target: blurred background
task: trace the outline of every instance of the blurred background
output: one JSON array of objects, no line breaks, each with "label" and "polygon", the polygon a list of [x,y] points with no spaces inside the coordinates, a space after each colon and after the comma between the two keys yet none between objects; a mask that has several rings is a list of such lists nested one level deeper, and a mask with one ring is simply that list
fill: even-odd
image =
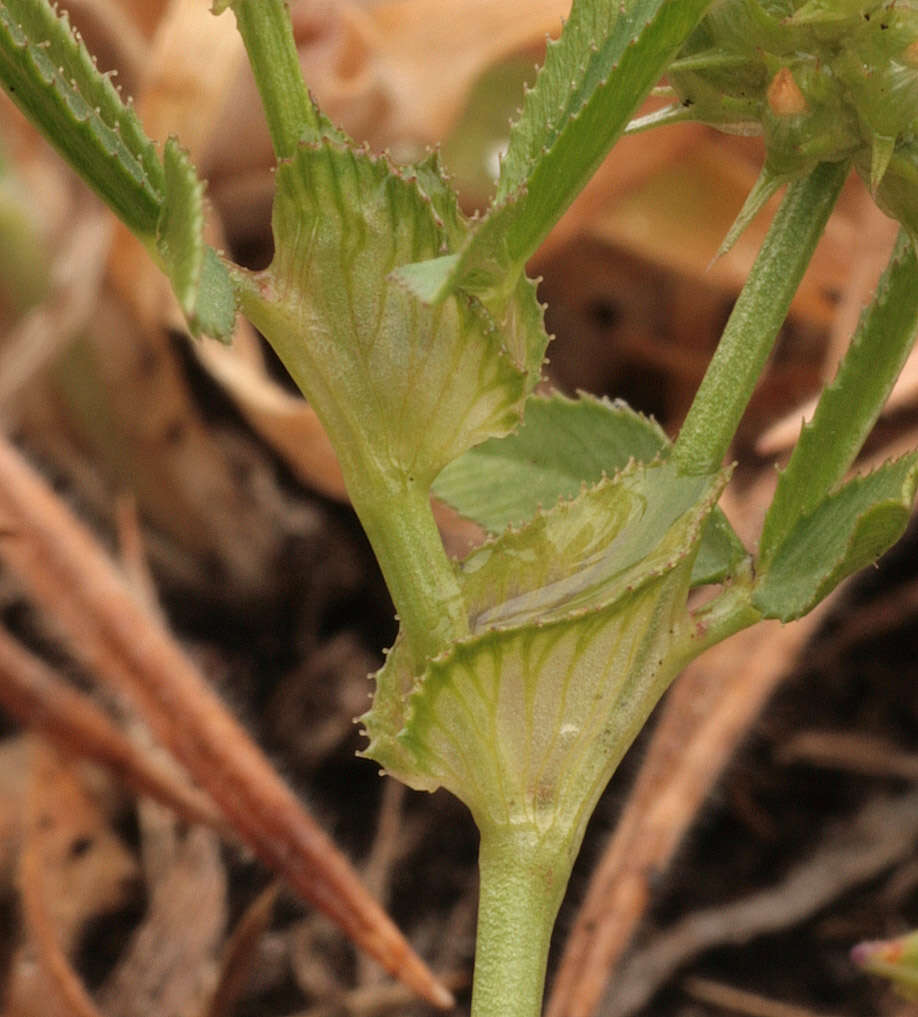
[{"label": "blurred background", "polygon": [[[4,430],[94,533],[358,868],[401,927],[467,1009],[475,921],[475,827],[449,796],[407,793],[354,755],[362,742],[351,719],[365,709],[372,673],[396,634],[393,612],[320,426],[259,337],[241,321],[232,347],[190,340],[167,284],[134,241],[3,98],[0,102],[0,416]],[[915,1007],[855,968],[847,953],[858,940],[895,936],[918,922],[918,699],[915,694],[917,588],[913,533],[869,574],[847,585],[808,618],[785,628],[771,622],[736,637],[695,664],[677,683],[613,781],[593,821],[557,929],[549,1010],[552,1017],[745,1014],[779,1017],[918,1013]],[[357,955],[333,926],[272,882],[250,855],[129,790],[112,773],[81,762],[79,738],[61,756],[34,733],[44,709],[35,703],[0,713],[0,981],[5,1017],[74,1013],[71,978],[106,1017],[305,1017],[433,1013]],[[532,261],[552,334],[545,384],[623,399],[676,434],[775,208],[766,209],[725,259],[711,260],[760,169],[759,143],[686,124],[623,140]],[[438,145],[467,213],[487,205],[512,116],[569,4],[561,0],[298,0],[291,8],[304,76],[323,110],[357,140],[407,162]],[[213,18],[205,0],[72,0],[60,4],[158,141],[177,134],[206,178],[212,242],[252,268],[271,261],[272,151],[231,13]],[[741,536],[753,547],[776,475],[819,388],[829,379],[890,252],[896,230],[852,178],[822,241],[736,440],[737,477],[723,505]],[[142,715],[96,685],[59,642],[52,598],[39,609],[10,570],[0,569],[2,629],[54,667],[61,681],[104,707],[142,753],[157,754]],[[918,363],[909,363],[864,460],[873,464],[918,443]],[[459,555],[481,535],[440,507],[444,540]]]}]

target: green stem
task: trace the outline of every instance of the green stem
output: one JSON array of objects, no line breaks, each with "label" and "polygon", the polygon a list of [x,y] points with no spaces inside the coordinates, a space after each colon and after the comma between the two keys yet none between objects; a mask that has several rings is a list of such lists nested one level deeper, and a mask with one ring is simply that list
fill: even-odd
[{"label": "green stem", "polygon": [[806,178],[791,185],[774,220],[731,315],[717,349],[694,400],[673,449],[673,459],[687,473],[711,473],[720,467],[758,380],[789,307],[849,170],[847,162],[821,164]]},{"label": "green stem", "polygon": [[455,569],[446,553],[430,505],[430,478],[412,476],[395,467],[356,424],[324,366],[311,355],[311,348],[299,331],[299,323],[272,299],[271,286],[252,273],[234,267],[232,276],[242,313],[266,337],[291,377],[312,405],[334,447],[349,497],[374,550],[402,625],[403,636],[411,650],[416,673],[421,673],[427,661],[469,632],[468,618]]},{"label": "green stem", "polygon": [[752,594],[755,576],[751,560],[746,560],[740,564],[730,581],[716,597],[695,611],[687,612],[684,620],[674,633],[671,652],[674,656],[681,654],[680,670],[708,649],[738,632],[762,620],[762,613],[752,604]]},{"label": "green stem", "polygon": [[557,843],[529,828],[485,828],[482,832],[479,860],[480,883],[477,943],[471,1017],[538,1017],[541,1010],[548,953],[553,925],[566,887],[572,865],[572,855],[565,843],[560,850]]},{"label": "green stem", "polygon": [[287,6],[284,0],[230,0],[244,42],[263,104],[276,156],[280,158],[289,157],[305,133],[319,134],[321,130],[320,118],[304,83]]},{"label": "green stem", "polygon": [[455,571],[446,553],[431,509],[429,487],[410,478],[377,473],[365,462],[350,464],[344,454],[339,459],[353,506],[367,535],[381,569],[401,623],[401,631],[411,650],[416,672],[420,673],[428,661],[469,631],[468,618]]}]

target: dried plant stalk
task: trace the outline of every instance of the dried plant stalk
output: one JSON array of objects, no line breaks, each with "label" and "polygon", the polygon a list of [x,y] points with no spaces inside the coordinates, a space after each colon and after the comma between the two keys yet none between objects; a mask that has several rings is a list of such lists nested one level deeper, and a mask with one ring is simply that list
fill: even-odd
[{"label": "dried plant stalk", "polygon": [[111,769],[136,790],[168,805],[188,821],[207,825],[226,832],[226,825],[220,812],[211,800],[195,788],[186,785],[140,750],[118,729],[109,717],[86,697],[75,691],[51,668],[21,646],[0,627],[0,706],[25,725],[42,733],[63,749],[77,756],[88,758]]},{"label": "dried plant stalk", "polygon": [[136,602],[97,543],[6,440],[0,446],[0,554],[23,579],[34,598],[63,631],[72,649],[91,672],[130,700],[158,738],[218,804],[238,834],[266,864],[283,875],[295,889],[339,924],[351,939],[421,995],[439,1006],[451,1005],[452,995],[435,979],[379,905],[366,892],[347,861],[303,807],[237,721],[232,717],[167,631]]}]

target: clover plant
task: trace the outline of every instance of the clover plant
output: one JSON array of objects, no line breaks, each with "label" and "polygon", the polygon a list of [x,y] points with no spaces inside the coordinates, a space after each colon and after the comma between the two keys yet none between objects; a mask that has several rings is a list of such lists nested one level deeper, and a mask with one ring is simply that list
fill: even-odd
[{"label": "clover plant", "polygon": [[[319,111],[305,88],[284,0],[216,0],[215,14],[231,7],[249,55],[277,156],[273,261],[263,272],[246,271],[203,242],[202,182],[175,138],[158,150],[47,0],[0,0],[0,78],[4,88],[142,241],[170,279],[193,334],[229,339],[237,309],[261,330],[320,417],[336,449],[354,509],[369,536],[397,610],[401,631],[377,676],[373,706],[362,719],[369,757],[415,789],[447,788],[468,806],[481,832],[479,925],[472,1009],[474,1017],[534,1017],[540,1010],[550,932],[591,811],[637,731],[680,668],[706,648],[764,617],[792,621],[811,609],[846,576],[874,560],[904,532],[918,483],[915,452],[854,480],[846,478],[909,352],[918,323],[918,6],[898,0],[576,0],[512,128],[493,203],[478,220],[465,218],[434,153],[416,165],[398,165],[355,144]],[[737,226],[781,183],[788,188],[681,430],[672,444],[655,423],[618,402],[535,394],[548,339],[527,262],[666,72],[674,104],[629,129],[690,118],[766,138],[766,165]],[[801,278],[852,164],[903,230],[875,296],[779,480],[757,550],[743,546],[716,504],[732,472],[724,457]],[[432,491],[489,532],[488,541],[459,563],[447,557],[431,512]],[[715,587],[698,608],[689,608],[690,590]]]}]

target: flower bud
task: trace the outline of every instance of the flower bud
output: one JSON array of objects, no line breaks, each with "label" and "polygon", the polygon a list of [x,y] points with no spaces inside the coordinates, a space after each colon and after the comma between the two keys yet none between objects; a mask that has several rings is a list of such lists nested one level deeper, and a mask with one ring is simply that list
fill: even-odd
[{"label": "flower bud", "polygon": [[695,119],[731,132],[762,133],[766,147],[765,173],[770,181],[785,182],[807,174],[820,162],[852,159],[882,208],[914,232],[918,223],[918,195],[913,188],[918,176],[918,148],[913,140],[918,131],[918,2],[914,0],[789,0],[719,0],[691,36],[670,71],[670,86]]}]

